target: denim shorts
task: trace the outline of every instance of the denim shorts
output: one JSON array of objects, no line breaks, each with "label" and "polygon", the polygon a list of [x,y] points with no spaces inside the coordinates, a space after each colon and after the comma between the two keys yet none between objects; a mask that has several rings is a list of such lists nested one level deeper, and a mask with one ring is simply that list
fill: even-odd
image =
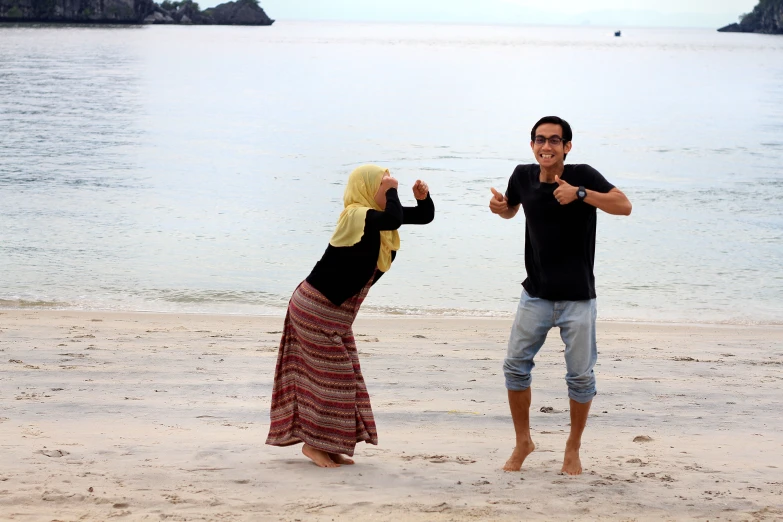
[{"label": "denim shorts", "polygon": [[554,327],[559,327],[561,337],[565,345],[566,379],[569,397],[577,402],[587,403],[596,395],[595,379],[593,368],[597,359],[596,328],[597,307],[595,299],[580,301],[553,301],[531,297],[523,290],[516,316],[510,336],[507,355],[503,367],[507,390],[524,391],[530,387],[532,380],[531,372],[535,365],[534,358],[544,343],[549,330]]}]

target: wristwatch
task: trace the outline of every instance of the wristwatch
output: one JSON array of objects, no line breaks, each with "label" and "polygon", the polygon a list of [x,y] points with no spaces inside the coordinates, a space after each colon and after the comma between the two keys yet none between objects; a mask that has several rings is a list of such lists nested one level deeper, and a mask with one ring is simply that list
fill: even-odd
[{"label": "wristwatch", "polygon": [[576,193],[577,197],[579,201],[583,201],[585,198],[587,194],[586,195],[586,190],[583,186],[579,186]]}]

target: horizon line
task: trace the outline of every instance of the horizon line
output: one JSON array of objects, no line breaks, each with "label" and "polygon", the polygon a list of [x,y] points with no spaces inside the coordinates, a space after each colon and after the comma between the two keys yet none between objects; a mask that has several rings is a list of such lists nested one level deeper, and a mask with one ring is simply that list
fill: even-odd
[{"label": "horizon line", "polygon": [[719,27],[708,25],[688,26],[620,24],[610,25],[600,23],[538,22],[503,22],[483,21],[479,22],[461,21],[404,20],[350,19],[318,18],[274,18],[276,25],[280,22],[319,22],[344,23],[410,25],[441,25],[464,26],[496,26],[519,27],[531,27],[540,26],[563,27],[603,28],[612,30],[625,29],[709,29],[715,30],[735,22],[731,22]]}]

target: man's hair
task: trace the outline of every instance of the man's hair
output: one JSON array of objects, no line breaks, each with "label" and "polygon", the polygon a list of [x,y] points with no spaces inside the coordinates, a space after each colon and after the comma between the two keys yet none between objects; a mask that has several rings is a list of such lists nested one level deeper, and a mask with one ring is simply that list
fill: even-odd
[{"label": "man's hair", "polygon": [[531,141],[535,141],[536,131],[539,126],[545,124],[553,124],[560,125],[563,131],[562,140],[566,143],[572,141],[572,130],[568,122],[561,118],[556,116],[545,116],[538,121],[533,127],[531,131]]}]

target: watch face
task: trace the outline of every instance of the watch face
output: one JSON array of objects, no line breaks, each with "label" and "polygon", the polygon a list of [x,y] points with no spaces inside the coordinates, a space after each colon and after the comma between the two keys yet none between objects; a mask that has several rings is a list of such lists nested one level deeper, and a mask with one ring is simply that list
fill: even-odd
[{"label": "watch face", "polygon": [[579,191],[578,189],[577,196],[580,198],[585,198],[586,196],[586,192],[584,189],[580,189]]}]

